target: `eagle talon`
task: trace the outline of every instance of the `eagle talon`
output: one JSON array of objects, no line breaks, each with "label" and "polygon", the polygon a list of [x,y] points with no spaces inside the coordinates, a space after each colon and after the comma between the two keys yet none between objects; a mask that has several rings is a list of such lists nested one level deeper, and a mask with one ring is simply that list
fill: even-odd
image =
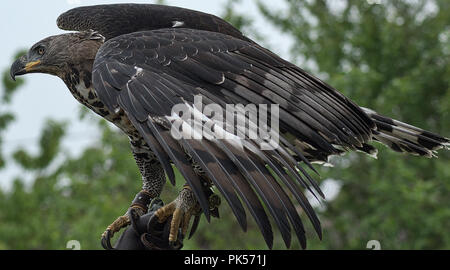
[{"label": "eagle talon", "polygon": [[140,217],[143,213],[142,209],[138,208],[131,206],[133,207],[130,207],[126,214],[117,218],[112,224],[110,224],[102,235],[101,239],[101,243],[104,249],[110,250],[114,249],[111,244],[111,240],[114,236],[114,234],[118,232],[123,228],[127,227],[129,225],[135,226],[136,222],[136,219]]},{"label": "eagle talon", "polygon": [[172,249],[177,249],[181,248],[188,229],[191,218],[198,215],[199,211],[199,206],[192,191],[188,188],[184,188],[176,199],[172,202],[158,209],[148,222],[147,227],[147,231],[152,235],[158,232],[154,230],[158,227],[158,224],[162,224],[168,222],[170,223],[168,242]]},{"label": "eagle talon", "polygon": [[169,242],[170,247],[174,250],[178,250],[182,248],[181,247],[184,245],[182,243],[184,242],[180,239],[178,240],[177,240],[173,242]]},{"label": "eagle talon", "polygon": [[114,248],[112,247],[110,239],[111,239],[111,234],[109,229],[108,229],[102,234],[101,243],[102,247],[106,250],[113,250]]},{"label": "eagle talon", "polygon": [[125,215],[118,217],[112,224],[108,226],[104,233],[102,234],[101,245],[106,249],[113,249],[111,242],[111,238],[113,238],[114,234],[118,232],[129,225],[131,225],[136,233],[138,235],[140,231],[137,225],[140,217],[148,212],[148,206],[150,202],[151,207],[157,207],[161,205],[162,201],[158,198],[154,198],[152,199],[150,194],[147,191],[143,190],[137,193],[131,205],[128,209]]}]

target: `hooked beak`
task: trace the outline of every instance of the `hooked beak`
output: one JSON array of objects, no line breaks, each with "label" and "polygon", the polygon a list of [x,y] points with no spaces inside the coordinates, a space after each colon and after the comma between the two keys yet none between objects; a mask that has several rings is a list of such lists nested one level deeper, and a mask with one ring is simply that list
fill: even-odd
[{"label": "hooked beak", "polygon": [[11,78],[15,81],[15,77],[21,75],[23,75],[32,71],[34,67],[39,65],[41,61],[40,60],[28,62],[27,56],[23,54],[23,56],[16,60],[12,65],[10,70],[10,74]]}]

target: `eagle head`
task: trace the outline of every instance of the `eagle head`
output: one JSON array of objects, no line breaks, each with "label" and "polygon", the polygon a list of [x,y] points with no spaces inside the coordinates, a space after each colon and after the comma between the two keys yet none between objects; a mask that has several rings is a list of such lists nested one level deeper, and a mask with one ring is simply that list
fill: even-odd
[{"label": "eagle head", "polygon": [[99,47],[104,43],[104,37],[93,31],[85,31],[81,32],[71,33],[47,37],[33,45],[26,54],[17,59],[12,65],[10,71],[11,77],[14,81],[16,76],[23,75],[29,73],[44,73],[58,76],[62,78],[66,73],[71,71],[73,67],[83,66],[83,68],[88,68],[92,69],[92,65]]}]

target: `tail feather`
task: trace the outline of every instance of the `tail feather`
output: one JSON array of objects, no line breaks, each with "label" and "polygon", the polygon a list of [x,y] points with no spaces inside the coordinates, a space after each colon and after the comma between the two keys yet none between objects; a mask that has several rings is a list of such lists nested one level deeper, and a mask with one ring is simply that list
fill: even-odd
[{"label": "tail feather", "polygon": [[383,116],[370,109],[362,108],[370,117],[376,125],[376,129],[373,133],[373,139],[386,145],[395,151],[400,152],[405,152],[410,154],[428,157],[435,157],[436,150],[440,149],[444,147],[448,148],[450,145],[450,140],[447,138],[400,121]]}]

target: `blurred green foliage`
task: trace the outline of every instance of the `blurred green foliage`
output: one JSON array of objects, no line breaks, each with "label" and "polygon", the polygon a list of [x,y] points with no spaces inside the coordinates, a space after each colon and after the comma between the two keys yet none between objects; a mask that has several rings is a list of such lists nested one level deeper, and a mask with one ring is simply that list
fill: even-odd
[{"label": "blurred green foliage", "polygon": [[[325,80],[362,106],[367,106],[381,113],[444,135],[449,135],[450,86],[450,2],[445,0],[429,1],[399,1],[371,1],[349,0],[334,1],[314,0],[284,0],[285,9],[274,9],[261,1],[257,2],[259,11],[265,19],[295,40],[291,60]],[[79,240],[83,249],[99,249],[101,234],[107,225],[124,212],[141,185],[140,175],[132,157],[126,137],[102,120],[83,117],[83,121],[90,121],[100,129],[102,136],[79,156],[71,156],[60,146],[68,124],[49,120],[43,129],[38,145],[38,154],[33,155],[22,149],[17,149],[12,155],[14,162],[22,168],[23,175],[16,177],[10,191],[0,191],[0,249],[65,249],[68,240]],[[449,151],[441,151],[439,159],[428,159],[401,155],[381,146],[377,161],[357,152],[332,160],[335,168],[319,168],[322,180],[327,178],[338,179],[342,187],[336,199],[326,203],[319,213],[324,232],[323,241],[318,240],[305,217],[310,249],[365,249],[367,241],[374,239],[380,241],[382,249],[450,249],[450,180]],[[194,239],[185,241],[185,249],[266,249],[265,244],[250,216],[248,233],[242,232],[227,205],[223,203],[220,208],[221,220],[213,219],[209,225],[203,218]],[[4,164],[1,152],[2,133],[15,118],[8,105],[22,81],[12,83],[5,72],[0,113],[0,170]],[[253,36],[257,35],[258,27],[248,15],[239,10],[239,1],[230,0],[224,9],[223,17]],[[162,197],[165,202],[172,201],[184,180],[177,174],[177,188],[167,185]],[[275,249],[284,249],[281,238],[275,229]]]}]

